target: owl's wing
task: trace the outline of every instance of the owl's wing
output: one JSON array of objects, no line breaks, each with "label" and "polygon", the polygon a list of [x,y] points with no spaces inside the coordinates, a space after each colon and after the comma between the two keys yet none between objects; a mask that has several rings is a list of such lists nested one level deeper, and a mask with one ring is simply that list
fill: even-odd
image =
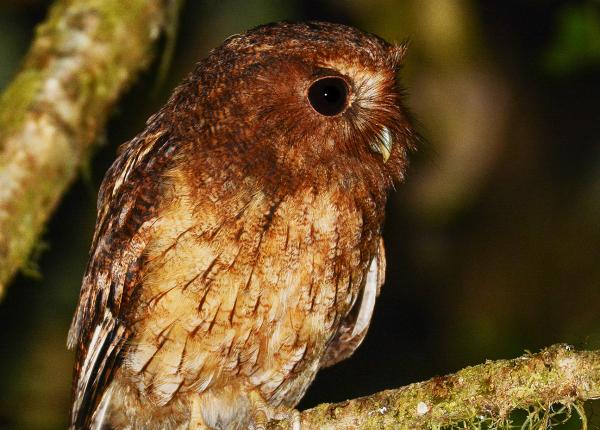
[{"label": "owl's wing", "polygon": [[343,321],[335,336],[329,344],[321,361],[320,368],[329,367],[351,356],[364,339],[369,327],[375,304],[376,299],[385,280],[385,268],[386,264],[383,240],[381,238],[376,255],[372,259],[362,291],[362,295],[353,308]]},{"label": "owl's wing", "polygon": [[107,173],[100,190],[98,201],[98,216],[88,264],[83,281],[77,310],[69,332],[67,346],[76,349],[76,358],[73,383],[73,403],[71,419],[71,429],[88,429],[93,414],[110,380],[121,350],[128,337],[127,312],[128,302],[141,284],[144,251],[149,231],[156,218],[156,205],[159,181],[150,179],[161,170],[161,160],[168,158],[160,155],[167,149],[168,141],[159,133],[148,133],[129,142]]}]

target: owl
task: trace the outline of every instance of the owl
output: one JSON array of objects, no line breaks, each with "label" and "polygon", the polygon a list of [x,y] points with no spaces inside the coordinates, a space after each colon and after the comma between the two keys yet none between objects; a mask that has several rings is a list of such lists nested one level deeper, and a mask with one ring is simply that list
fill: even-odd
[{"label": "owl", "polygon": [[404,46],[389,44],[378,37],[346,26],[319,22],[297,23],[284,22],[260,26],[241,35],[232,36],[210,53],[174,91],[167,103],[147,121],[145,130],[120,148],[118,157],[106,175],[99,192],[97,224],[77,309],[68,338],[68,346],[76,350],[71,429],[261,429],[270,419],[289,418],[299,429],[300,415],[294,408],[320,369],[349,357],[365,337],[385,271],[382,225],[388,191],[403,178],[414,136],[396,78],[405,52]]}]

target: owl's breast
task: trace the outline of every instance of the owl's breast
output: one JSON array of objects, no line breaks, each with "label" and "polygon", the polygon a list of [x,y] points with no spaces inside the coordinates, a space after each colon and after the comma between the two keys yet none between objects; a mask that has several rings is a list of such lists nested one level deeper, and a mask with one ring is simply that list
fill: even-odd
[{"label": "owl's breast", "polygon": [[148,252],[143,286],[134,318],[133,338],[125,360],[127,370],[139,389],[159,403],[166,403],[180,392],[216,390],[235,384],[259,388],[266,399],[275,404],[295,404],[314,376],[326,346],[356,298],[375,245],[375,233],[365,230],[362,214],[350,197],[335,190],[324,192],[310,188],[276,199],[259,192],[234,195],[226,201],[193,200],[179,188],[178,197],[171,199],[154,226],[153,240]]}]

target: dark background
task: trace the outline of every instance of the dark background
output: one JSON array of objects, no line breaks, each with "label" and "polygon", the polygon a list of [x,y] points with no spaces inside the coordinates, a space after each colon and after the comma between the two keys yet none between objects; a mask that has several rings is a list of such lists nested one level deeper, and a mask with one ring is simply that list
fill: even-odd
[{"label": "dark background", "polygon": [[[300,407],[308,407],[322,401],[338,401],[448,373],[490,359],[509,358],[559,342],[567,342],[584,349],[600,348],[600,4],[595,1],[354,0],[304,1],[234,0],[190,1],[184,6],[171,69],[162,83],[157,78],[157,64],[147,71],[117,107],[96,156],[67,194],[48,225],[41,244],[25,274],[17,277],[0,305],[0,429],[63,429],[67,424],[73,354],[65,349],[66,334],[75,305],[93,231],[96,190],[120,143],[134,136],[196,61],[230,35],[269,21],[318,19],[345,23],[376,33],[390,41],[412,40],[401,78],[424,141],[414,159],[407,181],[390,199],[385,231],[388,260],[387,278],[367,340],[352,358],[320,373]],[[34,33],[34,26],[44,18],[49,2],[37,0],[0,1],[0,90],[16,72]],[[593,428],[599,428],[600,408],[589,406]]]}]

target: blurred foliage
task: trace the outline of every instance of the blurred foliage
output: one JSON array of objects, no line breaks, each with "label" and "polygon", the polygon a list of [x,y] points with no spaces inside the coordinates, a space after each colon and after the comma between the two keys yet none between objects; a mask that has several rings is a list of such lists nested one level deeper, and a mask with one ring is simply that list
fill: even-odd
[{"label": "blurred foliage", "polygon": [[586,67],[600,65],[600,3],[596,1],[589,1],[583,4],[569,5],[565,6],[559,14],[556,34],[544,59],[545,65],[552,74],[563,74],[576,71]]},{"label": "blurred foliage", "polygon": [[[337,401],[447,373],[489,359],[513,357],[558,342],[569,342],[580,348],[600,348],[600,103],[600,17],[597,1],[481,0],[203,0],[184,3],[170,69],[159,89],[155,91],[160,59],[116,109],[105,139],[88,171],[93,192],[81,180],[71,189],[49,225],[44,240],[50,246],[39,258],[40,281],[23,276],[16,279],[0,306],[0,377],[3,389],[0,399],[0,429],[65,429],[70,399],[71,352],[65,350],[65,340],[86,261],[95,217],[95,193],[102,176],[114,158],[117,146],[142,130],[146,118],[160,107],[174,86],[191,70],[193,63],[228,36],[268,21],[317,19],[348,23],[397,42],[410,39],[410,48],[401,77],[423,141],[406,181],[390,199],[385,232],[389,271],[369,335],[353,358],[320,373],[300,407],[307,407],[323,401]],[[43,19],[48,0],[0,0],[0,90],[17,70],[38,22]],[[590,428],[599,428],[598,411],[591,415]],[[566,428],[579,428],[576,416]]]}]

